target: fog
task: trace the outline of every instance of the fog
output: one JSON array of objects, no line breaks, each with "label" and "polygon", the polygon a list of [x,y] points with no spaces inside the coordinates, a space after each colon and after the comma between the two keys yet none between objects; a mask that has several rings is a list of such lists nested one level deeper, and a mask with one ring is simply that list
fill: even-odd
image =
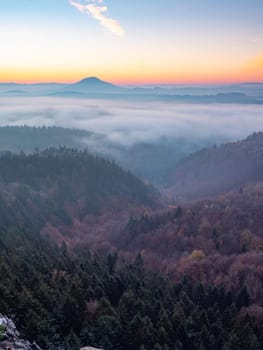
[{"label": "fog", "polygon": [[109,140],[116,144],[128,146],[138,142],[154,142],[162,137],[171,138],[177,137],[214,138],[222,138],[233,140],[245,137],[254,131],[263,130],[263,106],[257,105],[225,105],[221,104],[201,105],[197,104],[189,105],[166,103],[123,101],[52,98],[24,98],[0,98],[0,125],[57,126],[89,130],[98,133],[107,134]]}]

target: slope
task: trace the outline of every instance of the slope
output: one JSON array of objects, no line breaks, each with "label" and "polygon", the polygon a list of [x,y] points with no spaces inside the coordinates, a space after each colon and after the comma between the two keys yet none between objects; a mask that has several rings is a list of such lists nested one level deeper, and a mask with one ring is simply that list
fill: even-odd
[{"label": "slope", "polygon": [[252,182],[263,181],[263,132],[255,133],[244,140],[237,142],[225,144],[221,146],[202,150],[187,158],[178,165],[170,177],[171,186],[167,189],[166,193],[172,195],[178,202],[188,200],[190,200],[213,196],[232,190],[238,191],[240,188]]},{"label": "slope", "polygon": [[[58,242],[65,240],[64,231],[59,231],[60,226],[71,228],[76,226],[76,231],[83,235],[90,234],[94,239],[98,239],[97,228],[99,228],[101,234],[106,230],[108,234],[121,223],[123,219],[139,208],[151,206],[157,202],[157,196],[154,190],[145,184],[129,172],[125,172],[114,163],[91,155],[86,151],[79,151],[66,148],[52,148],[41,152],[27,155],[23,153],[17,155],[10,153],[3,153],[0,158],[0,202],[1,224],[10,225],[14,222],[21,227],[32,227],[39,231],[44,230],[45,234],[49,234]],[[76,243],[77,237],[71,232],[72,242]],[[83,223],[83,231],[79,226]]]},{"label": "slope", "polygon": [[[263,290],[262,277],[263,249],[263,218],[262,214],[263,206],[263,183],[248,186],[241,192],[231,192],[220,196],[213,200],[203,200],[189,205],[175,207],[153,213],[146,213],[142,216],[130,218],[118,242],[118,250],[127,258],[134,256],[140,252],[147,266],[153,269],[164,272],[174,280],[179,280],[185,276],[198,281],[219,286],[222,284],[229,289],[239,290],[242,286],[246,285],[253,300],[258,306],[262,307]],[[261,317],[263,314],[263,309],[261,309]]]}]

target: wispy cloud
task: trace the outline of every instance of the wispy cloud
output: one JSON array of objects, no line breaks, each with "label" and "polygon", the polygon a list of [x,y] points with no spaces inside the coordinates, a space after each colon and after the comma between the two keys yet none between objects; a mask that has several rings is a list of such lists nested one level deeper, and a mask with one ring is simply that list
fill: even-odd
[{"label": "wispy cloud", "polygon": [[125,35],[125,31],[117,20],[107,17],[106,14],[108,10],[108,7],[104,5],[104,0],[84,0],[84,3],[79,1],[80,0],[70,0],[70,4],[76,8],[79,12],[85,13],[91,16],[95,19],[99,21],[102,26],[109,30],[114,34],[118,36],[122,37]]}]

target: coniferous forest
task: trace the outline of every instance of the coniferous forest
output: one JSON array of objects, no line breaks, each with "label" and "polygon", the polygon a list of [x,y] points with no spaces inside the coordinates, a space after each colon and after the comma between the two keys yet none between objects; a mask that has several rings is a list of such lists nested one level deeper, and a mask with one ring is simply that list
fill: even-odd
[{"label": "coniferous forest", "polygon": [[96,0],[0,0],[0,292],[0,350],[263,350],[263,19],[263,0],[222,0],[218,1],[178,0],[157,1],[141,0],[124,1]]},{"label": "coniferous forest", "polygon": [[[256,215],[256,208],[245,206],[251,196],[251,191],[231,195],[218,202],[201,202],[187,208],[175,205],[166,209],[157,190],[122,169],[113,162],[90,155],[87,151],[80,151],[61,147],[28,154],[2,153],[0,161],[0,209],[1,221],[0,244],[0,311],[13,319],[24,337],[31,341],[35,341],[44,349],[78,349],[82,346],[90,345],[106,349],[132,350],[169,349],[199,350],[204,349],[261,349],[263,345],[259,285],[259,276],[255,277],[256,271],[245,271],[243,266],[239,271],[239,282],[234,284],[226,271],[226,278],[217,283],[214,277],[222,276],[225,261],[220,268],[218,259],[223,259],[257,254],[261,256],[260,230],[256,230],[259,220]],[[204,216],[209,223],[211,215],[218,218],[222,226],[213,227],[203,223]],[[247,282],[251,277],[258,284],[257,295]],[[249,221],[255,235],[242,231],[242,225],[247,226]],[[207,265],[216,259],[218,268],[217,276],[213,268]],[[229,221],[229,217],[236,217],[237,222]],[[238,218],[239,212],[244,218],[244,223]],[[234,211],[229,215],[230,202]],[[238,240],[238,244],[234,242],[233,234]],[[228,206],[227,212],[224,200]]]},{"label": "coniferous forest", "polygon": [[262,334],[253,320],[249,316],[240,314],[241,309],[250,305],[250,298],[245,287],[237,293],[226,291],[224,287],[203,286],[201,282],[197,284],[186,278],[176,283],[172,283],[163,276],[157,273],[146,271],[140,254],[131,264],[126,262],[116,254],[105,256],[92,255],[87,251],[80,254],[71,254],[64,243],[59,249],[50,242],[40,238],[33,232],[22,232],[11,227],[1,232],[0,289],[0,308],[3,313],[13,316],[22,334],[30,340],[36,340],[43,349],[58,349],[62,344],[65,349],[79,349],[81,345],[90,344],[107,349],[139,350],[144,349],[236,349],[260,349],[262,345]]}]

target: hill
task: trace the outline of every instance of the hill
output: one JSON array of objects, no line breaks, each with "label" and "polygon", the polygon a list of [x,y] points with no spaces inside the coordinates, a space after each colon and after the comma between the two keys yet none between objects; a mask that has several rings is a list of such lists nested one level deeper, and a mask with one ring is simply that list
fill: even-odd
[{"label": "hill", "polygon": [[[262,348],[263,311],[262,278],[263,244],[262,229],[263,185],[258,184],[222,196],[216,200],[201,201],[189,206],[161,206],[158,194],[133,175],[121,169],[113,162],[91,155],[87,152],[63,148],[52,148],[31,154],[4,152],[0,158],[0,313],[13,317],[24,339],[37,342],[43,349],[77,349],[88,344],[106,349],[131,350],[152,350],[249,349],[256,350]],[[0,326],[0,337],[5,332]]]},{"label": "hill", "polygon": [[[243,285],[247,286],[253,301],[258,305],[263,296],[259,270],[263,257],[262,215],[263,201],[263,183],[245,186],[241,189],[224,194],[215,199],[199,201],[190,205],[164,207],[154,191],[128,172],[123,171],[113,163],[90,155],[86,152],[73,151],[68,149],[53,149],[31,155],[3,155],[0,161],[1,211],[2,225],[11,225],[14,221],[17,226],[24,229],[33,228],[43,237],[47,237],[60,245],[63,241],[76,252],[88,250],[106,255],[117,252],[131,262],[140,252],[147,267],[169,275],[174,280],[180,280],[186,275],[193,280],[214,285],[224,284],[228,289],[238,291]],[[214,261],[213,269],[208,267]]]},{"label": "hill", "polygon": [[242,187],[250,183],[263,181],[263,132],[255,133],[244,140],[232,143],[228,143],[218,147],[210,148],[199,151],[188,157],[179,164],[177,166],[175,170],[170,176],[170,180],[171,186],[167,189],[167,194],[171,194],[175,198],[177,202],[215,196],[224,192],[233,190],[237,191]]},{"label": "hill", "polygon": [[203,140],[199,140],[180,137],[176,137],[167,139],[154,140],[149,142],[142,142],[138,141],[133,144],[128,146],[119,144],[110,139],[110,134],[97,133],[86,130],[64,128],[55,126],[51,127],[8,126],[4,126],[0,128],[0,152],[7,151],[18,153],[23,152],[30,153],[43,150],[49,147],[56,147],[65,146],[69,148],[76,148],[82,150],[87,149],[93,154],[109,159],[113,159],[125,169],[130,171],[140,177],[157,186],[163,185],[166,181],[167,175],[175,166],[178,162],[193,152],[205,146],[212,145],[215,140],[208,138]]},{"label": "hill", "polygon": [[56,147],[65,146],[69,148],[75,148],[84,149],[85,146],[81,140],[89,140],[91,141],[100,137],[100,135],[84,130],[72,129],[68,129],[60,127],[46,127],[44,126],[40,127],[18,126],[4,126],[0,128],[0,152],[10,151],[11,152],[18,153],[22,152],[29,153],[35,152],[37,150],[43,150],[52,147]]},{"label": "hill", "polygon": [[[185,278],[175,284],[170,283],[165,277],[145,270],[140,255],[131,263],[126,263],[117,255],[92,256],[86,249],[83,253],[71,254],[64,243],[60,249],[38,236],[36,232],[26,231],[12,227],[2,227],[0,235],[0,309],[5,315],[12,316],[23,338],[36,342],[45,350],[57,349],[78,350],[87,344],[107,350],[158,350],[163,349],[168,350],[231,349],[240,350],[247,349],[256,350],[262,347],[261,333],[252,318],[246,316],[246,311],[251,305],[250,298],[245,287],[236,293],[226,290],[222,287],[205,287],[201,283],[196,284]],[[0,347],[6,332],[6,325],[0,325]],[[15,343],[16,348],[23,348],[21,343]]]},{"label": "hill", "polygon": [[[138,217],[131,217],[127,223],[126,228],[120,236],[118,242],[118,251],[127,258],[135,256],[140,252],[147,266],[155,270],[162,271],[175,281],[187,276],[197,282],[201,281],[206,284],[219,285],[223,284],[229,290],[239,290],[242,285],[246,285],[253,301],[262,308],[263,289],[261,269],[263,258],[263,234],[262,230],[263,222],[262,210],[263,206],[263,183],[255,185],[245,187],[241,193],[233,192],[223,195],[213,200],[204,200],[185,206],[171,207],[166,210],[145,213]],[[260,314],[263,315],[263,308]]]},{"label": "hill", "polygon": [[[19,154],[5,153],[0,156],[0,208],[2,225],[11,225],[13,221],[22,228],[34,227],[38,231],[44,230],[46,234],[51,235],[55,241],[60,242],[67,239],[59,229],[60,225],[71,228],[76,226],[76,232],[83,235],[83,240],[90,235],[96,241],[105,230],[109,234],[121,224],[126,217],[139,208],[151,206],[156,202],[157,196],[153,189],[145,184],[129,172],[125,172],[114,163],[91,155],[86,151],[79,151],[66,148],[51,149],[28,155],[23,153]],[[71,231],[71,238],[73,242],[77,242],[77,237]]]}]

